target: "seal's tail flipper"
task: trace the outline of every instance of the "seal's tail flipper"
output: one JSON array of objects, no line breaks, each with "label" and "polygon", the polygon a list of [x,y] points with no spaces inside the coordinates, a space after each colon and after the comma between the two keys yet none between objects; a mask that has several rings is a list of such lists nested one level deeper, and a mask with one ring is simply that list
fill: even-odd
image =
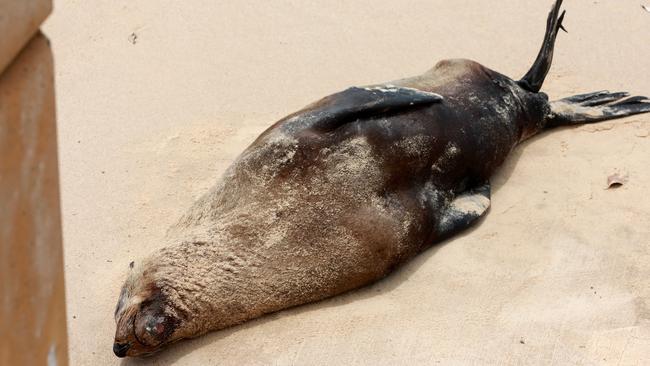
[{"label": "seal's tail flipper", "polygon": [[625,117],[637,114],[646,113],[650,112],[650,101],[647,97],[639,96],[629,97],[629,93],[623,92],[611,93],[607,91],[600,91],[598,92],[578,95],[551,102],[551,114],[546,125],[550,127],[591,123]]},{"label": "seal's tail flipper", "polygon": [[543,43],[536,60],[531,68],[523,78],[517,83],[523,88],[531,92],[538,92],[541,88],[546,76],[550,69],[553,57],[554,44],[560,28],[566,32],[562,24],[565,14],[564,10],[560,15],[560,11],[563,0],[557,0],[549,15],[547,22],[547,27]]}]

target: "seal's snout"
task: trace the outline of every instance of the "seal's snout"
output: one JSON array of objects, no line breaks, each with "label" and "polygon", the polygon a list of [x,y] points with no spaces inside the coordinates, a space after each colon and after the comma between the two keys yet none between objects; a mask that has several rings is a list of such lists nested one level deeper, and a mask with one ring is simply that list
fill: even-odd
[{"label": "seal's snout", "polygon": [[131,346],[129,343],[114,343],[113,348],[113,352],[114,352],[116,356],[121,358],[126,357],[127,352]]}]

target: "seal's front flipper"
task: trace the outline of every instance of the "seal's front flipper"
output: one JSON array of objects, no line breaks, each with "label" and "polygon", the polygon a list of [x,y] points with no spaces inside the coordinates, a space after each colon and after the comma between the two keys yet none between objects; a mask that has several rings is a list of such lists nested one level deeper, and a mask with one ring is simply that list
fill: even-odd
[{"label": "seal's front flipper", "polygon": [[491,188],[489,182],[477,188],[465,192],[457,196],[449,205],[443,213],[436,228],[437,240],[443,240],[469,227],[485,214],[490,206],[490,196]]},{"label": "seal's front flipper", "polygon": [[388,113],[396,113],[441,102],[444,98],[437,94],[416,89],[389,85],[367,87],[352,87],[341,92],[329,96],[309,106],[305,109],[287,118],[303,125],[308,124],[311,128],[321,131],[329,131],[337,128],[349,122],[353,122],[362,118],[370,118]]},{"label": "seal's front flipper", "polygon": [[650,112],[650,99],[642,96],[629,97],[629,93],[623,92],[611,93],[607,91],[598,92],[578,95],[551,102],[551,113],[548,119],[547,126],[550,127],[599,122],[644,113]]}]

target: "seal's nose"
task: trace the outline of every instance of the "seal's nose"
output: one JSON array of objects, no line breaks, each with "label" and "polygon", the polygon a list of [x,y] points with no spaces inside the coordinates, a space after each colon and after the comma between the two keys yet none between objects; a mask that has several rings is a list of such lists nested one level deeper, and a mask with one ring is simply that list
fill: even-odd
[{"label": "seal's nose", "polygon": [[128,343],[124,343],[122,344],[118,343],[114,343],[113,350],[116,356],[121,358],[125,357],[127,352],[131,345]]}]

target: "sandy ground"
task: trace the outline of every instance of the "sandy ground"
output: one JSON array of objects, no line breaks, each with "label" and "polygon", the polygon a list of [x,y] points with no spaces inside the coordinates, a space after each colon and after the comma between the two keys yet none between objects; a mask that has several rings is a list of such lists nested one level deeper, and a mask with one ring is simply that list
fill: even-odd
[{"label": "sandy ground", "polygon": [[[113,310],[128,263],[158,248],[166,229],[213,183],[227,166],[268,124],[320,97],[352,85],[369,84],[419,74],[443,58],[468,57],[516,78],[527,70],[538,51],[551,1],[442,1],[260,1],[60,0],[45,28],[55,48],[70,352],[72,365],[325,365],[469,364],[538,365],[650,365],[650,194],[650,115],[547,133],[519,147],[495,179],[491,213],[474,229],[431,250],[379,284],[328,301],[287,311],[178,345],[146,361],[120,361],[112,355]],[[650,14],[639,7],[639,0],[575,1],[566,3],[568,34],[560,34],[554,66],[544,89],[554,98],[603,88],[650,94]],[[607,175],[617,170],[629,173],[629,184],[616,190],[604,190]]]}]

